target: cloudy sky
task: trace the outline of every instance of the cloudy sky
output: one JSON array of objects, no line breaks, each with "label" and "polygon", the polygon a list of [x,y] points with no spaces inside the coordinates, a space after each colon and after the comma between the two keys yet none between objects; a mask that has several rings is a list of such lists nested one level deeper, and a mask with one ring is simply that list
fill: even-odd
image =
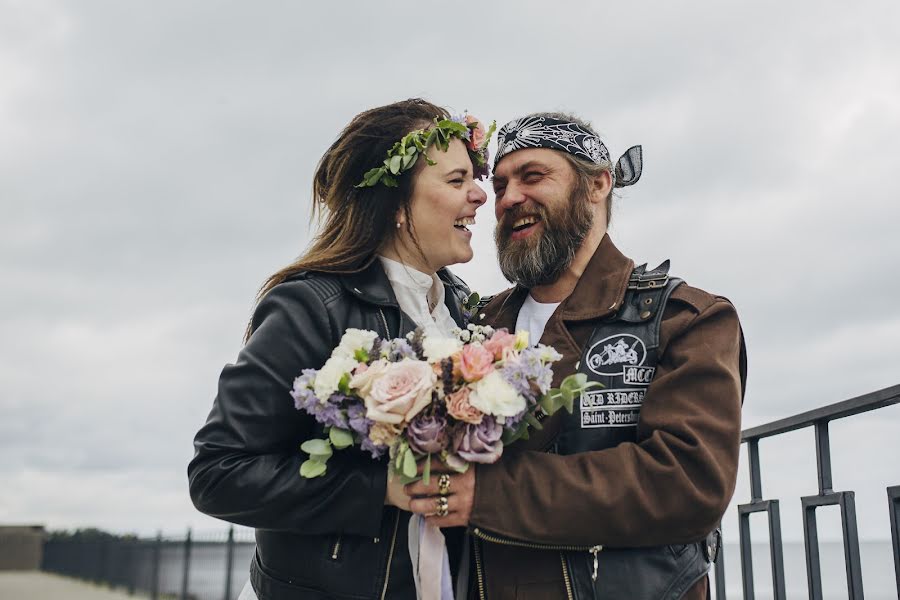
[{"label": "cloudy sky", "polygon": [[[194,433],[210,409],[220,368],[236,356],[256,289],[265,277],[300,253],[309,239],[309,188],[316,160],[354,113],[412,95],[502,122],[533,110],[573,110],[595,123],[614,155],[639,142],[645,153],[644,179],[618,199],[611,235],[638,262],[672,260],[674,271],[694,285],[728,296],[739,309],[748,340],[751,372],[743,419],[752,426],[900,383],[896,349],[900,333],[900,240],[894,231],[900,221],[900,35],[900,5],[889,0],[848,5],[828,2],[681,3],[493,2],[479,8],[423,2],[262,3],[0,0],[0,399],[0,523],[42,523],[54,528],[89,526],[143,533],[224,527],[192,509],[185,474]],[[898,484],[900,406],[833,424],[834,487],[856,490],[862,537],[888,537],[885,486]],[[799,496],[816,493],[812,431],[762,442],[764,496],[781,499],[785,538],[801,539]],[[477,260],[457,269],[473,288],[488,293],[505,287],[492,251],[492,212],[484,209],[474,230]],[[822,537],[836,537],[836,511],[825,512]],[[735,500],[748,500],[747,470],[741,471]],[[725,523],[736,540],[733,511]]]}]

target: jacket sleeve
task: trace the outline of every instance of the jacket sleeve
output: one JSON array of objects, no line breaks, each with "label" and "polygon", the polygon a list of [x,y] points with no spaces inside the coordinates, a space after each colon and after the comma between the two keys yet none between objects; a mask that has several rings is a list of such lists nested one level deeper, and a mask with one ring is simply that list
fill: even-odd
[{"label": "jacket sleeve", "polygon": [[563,456],[533,451],[511,452],[494,465],[478,465],[471,525],[514,538],[541,543],[629,547],[690,542],[701,538],[714,529],[733,495],[739,454],[742,393],[741,357],[742,339],[738,318],[731,304],[720,298],[699,312],[683,309],[667,323],[670,335],[657,366],[657,375],[645,394],[636,443],[623,443],[611,449]]},{"label": "jacket sleeve", "polygon": [[323,302],[305,280],[276,285],[260,302],[253,316],[253,332],[234,364],[225,366],[220,376],[217,396],[207,421],[194,438],[195,455],[188,467],[190,494],[197,509],[212,516],[255,528],[293,531],[306,534],[344,533],[377,536],[384,506],[387,467],[353,450],[338,451],[329,459],[326,475],[311,479],[301,478],[298,467],[308,457],[298,449],[302,442],[316,436],[315,420],[295,409],[289,392],[294,379],[305,368],[321,368],[341,332],[331,331],[329,315]]}]

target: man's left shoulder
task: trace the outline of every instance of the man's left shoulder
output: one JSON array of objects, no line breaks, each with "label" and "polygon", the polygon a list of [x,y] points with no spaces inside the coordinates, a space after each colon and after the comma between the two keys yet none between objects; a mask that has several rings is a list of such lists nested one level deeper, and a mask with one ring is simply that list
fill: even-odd
[{"label": "man's left shoulder", "polygon": [[712,293],[685,283],[682,283],[673,290],[669,299],[669,307],[672,309],[679,308],[690,311],[697,314],[702,314],[713,308],[718,307],[725,310],[735,311],[733,305],[726,297]]}]

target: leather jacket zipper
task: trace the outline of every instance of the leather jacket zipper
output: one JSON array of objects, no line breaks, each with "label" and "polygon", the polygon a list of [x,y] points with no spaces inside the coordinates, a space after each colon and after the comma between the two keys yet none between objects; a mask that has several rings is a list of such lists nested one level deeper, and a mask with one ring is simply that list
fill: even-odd
[{"label": "leather jacket zipper", "polygon": [[338,535],[337,539],[333,547],[331,555],[331,560],[338,560],[339,556],[340,549],[342,541],[342,535]]},{"label": "leather jacket zipper", "polygon": [[[476,527],[473,531],[474,536],[489,542],[504,545],[508,545],[543,550],[551,550],[577,552],[585,551],[591,553],[593,560],[593,567],[591,577],[593,582],[597,579],[599,566],[598,553],[603,549],[603,545],[586,546],[541,544],[521,541],[503,537],[498,535],[486,532]],[[569,589],[570,582],[568,575],[568,570],[563,562],[564,579],[567,579],[567,589]]]},{"label": "leather jacket zipper", "polygon": [[399,527],[400,513],[399,509],[397,509],[391,542],[388,556],[383,588],[380,598],[382,600],[386,599],[386,592],[387,594],[391,565],[396,542],[397,532]]},{"label": "leather jacket zipper", "polygon": [[474,539],[472,540],[476,565],[476,571],[478,591],[480,600],[486,600],[484,588],[484,578],[483,569],[481,561],[480,548],[480,543],[478,539]]},{"label": "leather jacket zipper", "polygon": [[379,308],[379,314],[381,318],[385,333],[385,339],[391,339],[391,337],[389,329],[385,315],[382,308]]},{"label": "leather jacket zipper", "polygon": [[567,597],[568,600],[574,600],[574,596],[572,588],[570,574],[565,560],[565,556],[562,551],[559,554],[560,558]]}]

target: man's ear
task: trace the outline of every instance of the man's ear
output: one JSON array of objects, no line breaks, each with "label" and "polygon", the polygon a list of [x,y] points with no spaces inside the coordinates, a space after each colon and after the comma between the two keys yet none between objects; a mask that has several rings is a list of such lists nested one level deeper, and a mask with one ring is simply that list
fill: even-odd
[{"label": "man's ear", "polygon": [[612,179],[610,173],[607,171],[603,171],[593,179],[593,187],[591,195],[591,202],[597,204],[605,201],[608,197],[612,189]]}]

